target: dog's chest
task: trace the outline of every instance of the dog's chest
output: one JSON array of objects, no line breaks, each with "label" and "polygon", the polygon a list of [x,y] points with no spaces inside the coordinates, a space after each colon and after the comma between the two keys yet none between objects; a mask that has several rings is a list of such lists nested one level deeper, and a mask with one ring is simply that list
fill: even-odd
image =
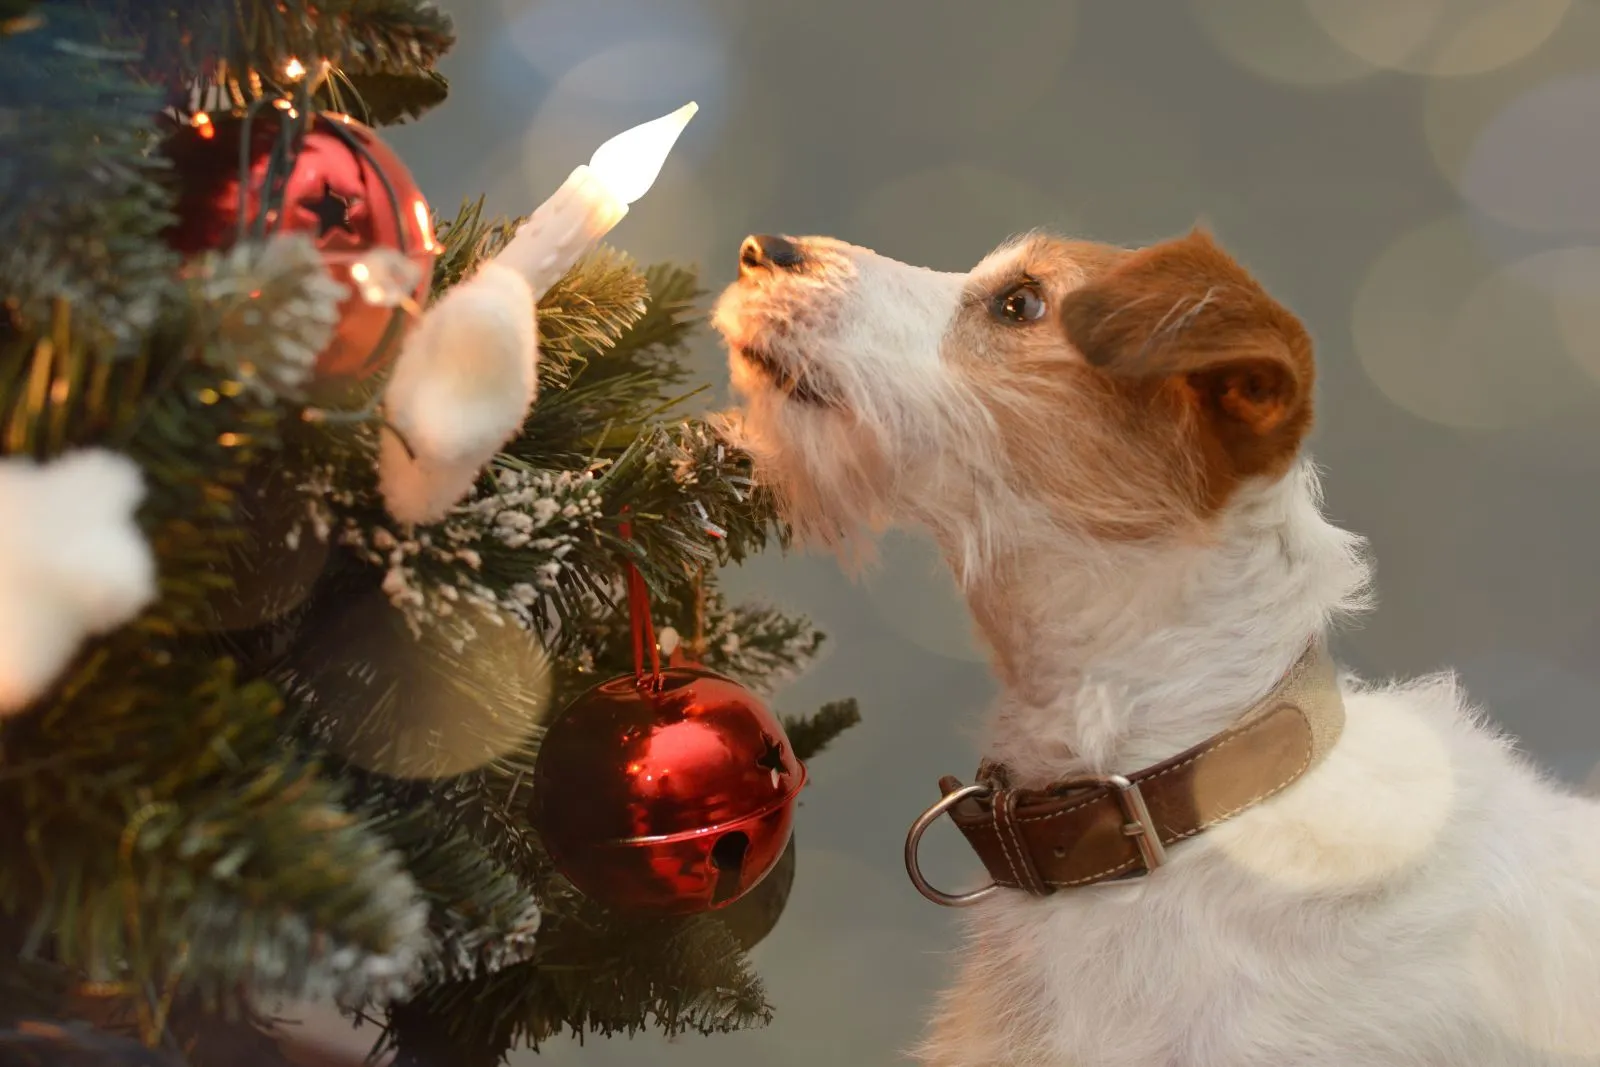
[{"label": "dog's chest", "polygon": [[[1524,817],[1486,832],[1502,852],[1450,846],[1474,835],[1464,827],[1441,827],[1435,851],[1410,872],[1336,892],[1303,884],[1315,869],[1276,868],[1246,850],[1247,833],[1190,842],[1174,864],[1139,882],[1064,892],[1039,900],[1011,890],[975,907],[959,980],[936,1019],[924,1062],[929,1067],[1284,1067],[1600,1067],[1600,953],[1600,864],[1550,864]],[[1598,825],[1592,807],[1579,814],[1590,828]]]},{"label": "dog's chest", "polygon": [[[1405,960],[1384,952],[1381,933],[1343,930],[1331,937],[1330,916],[1260,907],[1256,922],[1241,922],[1233,907],[1216,908],[1152,881],[1039,901],[1013,895],[976,918],[977,938],[988,961],[968,972],[963,996],[977,995],[989,1008],[973,1016],[1004,1021],[1009,1034],[975,1043],[1015,1053],[1017,1067],[1232,1067],[1260,1064],[1330,1067],[1433,1062],[1426,1050],[1447,1047],[1466,1035],[1472,1010],[1448,976],[1458,961],[1450,945],[1418,943]],[[1437,1034],[1434,1023],[1418,1026],[1416,994],[1419,987],[1435,990],[1437,1017],[1459,1030],[1454,1038]],[[1352,1052],[1352,1042],[1373,1054],[1369,1058]],[[1484,1048],[1481,1034],[1470,1043]]]},{"label": "dog's chest", "polygon": [[1432,1067],[1530,1067],[1600,1065],[1600,862],[1592,859],[1600,809],[1558,796],[1457,711],[1454,687],[1433,681],[1401,691],[1350,694],[1347,731],[1327,762],[1291,790],[1172,849],[1172,864],[1134,882],[1061,891],[1043,899],[1008,890],[971,909],[971,937],[958,982],[935,1022],[924,1062],[933,1067]]},{"label": "dog's chest", "polygon": [[1265,947],[1231,935],[1210,911],[1152,881],[1100,889],[1039,901],[1012,896],[978,919],[980,945],[1014,964],[1012,972],[989,975],[995,1006],[1036,1021],[1040,1066],[1057,1062],[1108,1067],[1160,1064],[1227,1062],[1247,1047],[1259,1047],[1265,1034],[1240,1032],[1248,1019],[1258,1031],[1274,1025],[1269,1016],[1296,1009],[1280,1002],[1270,1009],[1261,983],[1276,980],[1293,989],[1296,966],[1281,953],[1268,961]]}]

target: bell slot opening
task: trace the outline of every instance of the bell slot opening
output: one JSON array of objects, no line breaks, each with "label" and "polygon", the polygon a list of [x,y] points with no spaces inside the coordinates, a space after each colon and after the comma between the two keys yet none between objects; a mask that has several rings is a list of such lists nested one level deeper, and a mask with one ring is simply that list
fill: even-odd
[{"label": "bell slot opening", "polygon": [[738,895],[742,879],[742,870],[750,843],[748,835],[742,831],[732,831],[721,836],[713,846],[710,853],[711,865],[719,871],[711,903],[715,906],[730,902]]}]

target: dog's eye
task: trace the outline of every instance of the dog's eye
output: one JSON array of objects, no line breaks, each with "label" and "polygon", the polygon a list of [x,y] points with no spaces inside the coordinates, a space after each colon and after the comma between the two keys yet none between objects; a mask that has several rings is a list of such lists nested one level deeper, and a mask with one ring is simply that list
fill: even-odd
[{"label": "dog's eye", "polygon": [[1046,306],[1043,297],[1035,286],[1026,283],[1012,288],[998,295],[993,302],[992,309],[996,317],[1013,323],[1025,323],[1037,320],[1045,314]]}]

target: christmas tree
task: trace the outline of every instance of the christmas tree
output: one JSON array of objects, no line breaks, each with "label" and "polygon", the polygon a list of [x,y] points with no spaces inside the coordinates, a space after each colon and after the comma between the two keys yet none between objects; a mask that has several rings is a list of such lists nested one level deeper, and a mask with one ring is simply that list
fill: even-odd
[{"label": "christmas tree", "polygon": [[[449,20],[423,0],[57,0],[0,0],[0,989],[0,1063],[281,1063],[260,1011],[277,998],[333,998],[405,1063],[498,1064],[508,1049],[565,1033],[712,1032],[759,1024],[771,1011],[741,953],[770,927],[793,872],[793,841],[776,871],[730,909],[679,917],[607,907],[577,892],[549,861],[528,806],[543,725],[578,692],[636,666],[624,593],[636,573],[654,596],[654,625],[710,668],[765,694],[814,658],[823,638],[804,618],[724,602],[715,572],[785,537],[745,460],[690,410],[682,355],[700,294],[694,272],[594,250],[537,299],[537,398],[422,522],[395,480],[430,456],[395,412],[392,359],[347,374],[327,353],[362,336],[352,322],[387,323],[368,347],[381,352],[509,245],[522,220],[483,218],[481,202],[415,224],[431,243],[431,281],[376,253],[335,270],[315,234],[277,226],[269,206],[293,177],[308,136],[378,156],[359,130],[416,117],[446,97],[435,63],[453,42]],[[795,756],[809,758],[856,720],[853,703],[783,722]],[[348,225],[350,202],[328,186],[314,210],[326,230]],[[223,240],[205,227],[221,190],[243,190]],[[486,381],[473,388],[515,395],[517,384]],[[423,373],[424,394],[449,393]]]}]

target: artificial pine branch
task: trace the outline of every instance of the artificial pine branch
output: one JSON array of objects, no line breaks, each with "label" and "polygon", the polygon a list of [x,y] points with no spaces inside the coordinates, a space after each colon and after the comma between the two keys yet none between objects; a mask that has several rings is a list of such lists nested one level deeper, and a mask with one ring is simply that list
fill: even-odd
[{"label": "artificial pine branch", "polygon": [[[314,4],[301,0],[248,0],[226,5],[209,0],[175,0],[157,5],[143,0],[91,0],[114,13],[123,31],[143,42],[143,55],[137,65],[148,81],[174,89],[214,79],[222,69],[225,88],[242,99],[254,97],[256,84],[283,85],[286,65],[293,59],[314,70],[325,60],[335,69],[353,79],[359,92],[363,76],[383,75],[406,79],[429,79],[437,62],[455,41],[451,21],[428,0],[322,0]],[[376,89],[372,103],[380,115],[388,108],[411,114],[429,107],[413,89],[403,105],[385,102],[380,84],[367,83],[366,89]]]},{"label": "artificial pine branch", "polygon": [[433,224],[441,249],[435,263],[431,290],[436,296],[474,272],[478,265],[494,256],[509,242],[524,218],[501,218],[485,220],[483,216],[484,197],[464,200],[452,219],[446,220],[435,216]]},{"label": "artificial pine branch", "polygon": [[212,999],[227,999],[243,982],[263,993],[369,995],[388,992],[410,975],[424,946],[423,909],[410,879],[381,838],[342,807],[337,790],[278,741],[276,693],[261,682],[238,682],[228,660],[206,665],[174,658],[174,648],[127,629],[104,646],[53,701],[0,732],[0,759],[13,773],[0,782],[0,809],[9,814],[0,827],[0,898],[6,910],[31,917],[30,944],[48,944],[54,958],[98,980],[127,983],[135,991],[166,989],[173,983]]},{"label": "artificial pine branch", "polygon": [[621,365],[619,354],[628,350],[624,341],[657,315],[657,295],[647,275],[641,274],[626,255],[604,247],[583,259],[539,299],[540,348],[543,371],[541,385],[569,387],[586,370],[589,357],[604,354],[603,368]]},{"label": "artificial pine branch", "polygon": [[783,717],[783,724],[795,756],[802,761],[810,760],[822,751],[841,734],[861,721],[858,703],[853,699],[829,702],[810,717]]},{"label": "artificial pine branch", "polygon": [[329,345],[340,322],[340,305],[348,294],[345,286],[332,279],[314,242],[304,234],[287,233],[259,242],[243,242],[222,253],[212,252],[199,257],[190,270],[191,352],[227,373],[231,379],[268,401],[281,397],[302,398],[313,376],[317,356]]},{"label": "artificial pine branch", "polygon": [[401,853],[430,910],[429,927],[434,943],[424,972],[430,982],[467,980],[523,961],[532,954],[541,918],[538,902],[515,875],[467,832],[444,827],[436,812],[425,807],[390,808],[384,816],[374,820],[374,829]]},{"label": "artificial pine branch", "polygon": [[384,1044],[413,1049],[457,1049],[468,1063],[492,1065],[511,1047],[537,1047],[562,1034],[630,1035],[652,1028],[669,1035],[724,1033],[770,1022],[771,1012],[760,983],[749,971],[736,940],[709,914],[686,919],[654,919],[608,913],[590,905],[585,914],[543,934],[534,959],[473,981],[436,986],[391,1014]]},{"label": "artificial pine branch", "polygon": [[350,115],[371,126],[382,126],[401,123],[418,117],[444,101],[448,94],[448,83],[444,76],[434,71],[399,73],[382,71],[362,72],[343,71],[337,79],[330,79],[325,97],[328,108]]},{"label": "artificial pine branch", "polygon": [[[707,570],[658,591],[653,604],[658,626],[671,626],[690,647],[697,661],[709,669],[733,677],[757,693],[767,696],[817,661],[825,645],[825,635],[807,618],[761,604],[730,605],[718,586],[716,570]],[[626,620],[614,615],[616,636],[626,636]]]},{"label": "artificial pine branch", "polygon": [[149,154],[160,95],[139,88],[123,71],[132,53],[120,44],[107,45],[107,28],[88,14],[61,2],[39,5],[29,30],[0,37],[0,98],[8,102],[6,121],[0,123],[0,286],[17,332],[9,348],[13,354],[49,337],[59,306],[71,309],[74,344],[89,351],[126,353],[154,323],[176,258],[159,238],[170,219],[167,193],[160,183],[164,161]]}]

